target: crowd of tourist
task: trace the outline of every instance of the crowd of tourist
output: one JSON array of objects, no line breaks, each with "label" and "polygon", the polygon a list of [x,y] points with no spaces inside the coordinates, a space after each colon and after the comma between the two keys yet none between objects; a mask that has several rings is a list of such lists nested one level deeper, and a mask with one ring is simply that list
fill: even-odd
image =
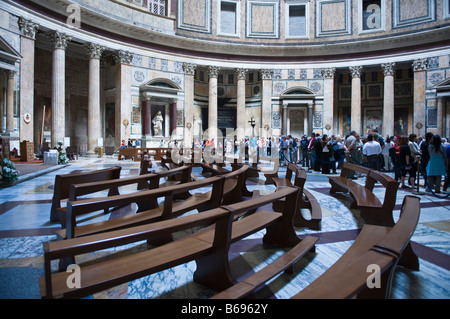
[{"label": "crowd of tourist", "polygon": [[[447,139],[432,133],[426,133],[424,137],[419,137],[413,133],[408,136],[388,136],[384,138],[376,131],[369,131],[366,137],[362,137],[357,132],[353,131],[348,135],[344,137],[332,135],[313,133],[308,138],[305,134],[300,140],[291,136],[282,136],[279,142],[279,159],[282,165],[286,165],[290,162],[307,166],[316,171],[326,174],[337,174],[336,169],[341,169],[343,161],[365,166],[377,170],[394,173],[395,179],[400,182],[402,188],[416,188],[417,173],[424,177],[427,186],[425,191],[440,193],[443,176],[445,179],[442,190],[447,191],[449,184],[450,158],[450,144]],[[360,177],[353,172],[348,178],[356,179]]]}]

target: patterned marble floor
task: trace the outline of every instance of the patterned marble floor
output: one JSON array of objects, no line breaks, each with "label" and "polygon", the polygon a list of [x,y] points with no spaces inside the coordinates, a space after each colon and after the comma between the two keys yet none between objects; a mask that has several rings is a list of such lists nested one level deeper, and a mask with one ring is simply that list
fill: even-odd
[{"label": "patterned marble floor", "polygon": [[[129,161],[116,161],[111,158],[95,159],[81,158],[67,166],[52,170],[43,175],[28,179],[11,187],[0,189],[0,299],[31,299],[40,298],[38,286],[38,277],[43,275],[42,242],[55,239],[54,231],[59,228],[58,224],[48,222],[55,175],[68,173],[75,170],[92,170],[118,165],[122,166],[122,177],[139,174],[139,164]],[[314,253],[309,253],[295,265],[293,274],[281,274],[269,282],[256,296],[257,298],[288,299],[305,287],[332,265],[352,244],[363,224],[358,210],[349,209],[349,202],[340,195],[330,196],[328,178],[320,173],[310,172],[305,187],[312,192],[322,207],[323,217],[320,231],[313,231],[306,228],[295,228],[299,236],[314,234],[320,237]],[[391,299],[449,299],[450,292],[450,198],[439,198],[428,194],[421,196],[421,215],[419,224],[412,238],[412,246],[419,258],[420,264],[420,271],[411,271],[399,267],[395,273]],[[195,262],[191,262],[133,281],[94,295],[89,298],[146,299],[188,299],[207,298],[214,295],[213,291],[192,281],[192,275],[195,270]],[[230,259],[232,274],[237,278],[242,278],[261,268],[285,252],[279,247],[263,247],[260,240],[265,232],[261,231],[232,245],[230,251]],[[254,181],[247,184],[250,190],[257,189],[266,194],[274,191],[274,186],[266,186]],[[399,188],[394,216],[398,218],[400,206],[404,196],[412,191]],[[90,221],[101,220],[111,216],[105,215],[90,217]],[[136,187],[122,187],[121,193],[133,192]],[[375,192],[381,199],[384,195],[381,188],[375,188]],[[201,178],[201,169],[194,169],[194,174]],[[285,173],[285,169],[280,168],[280,177]]]}]

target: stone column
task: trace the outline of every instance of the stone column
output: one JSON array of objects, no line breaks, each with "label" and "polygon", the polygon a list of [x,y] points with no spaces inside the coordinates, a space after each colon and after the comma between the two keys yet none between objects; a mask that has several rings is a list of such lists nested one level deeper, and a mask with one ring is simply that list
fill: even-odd
[{"label": "stone column", "polygon": [[[21,35],[21,53],[22,57],[20,65],[20,124],[20,139],[33,142],[34,136],[34,76],[35,54],[35,34],[39,27],[39,25],[21,17],[19,19],[19,24]],[[25,122],[23,119],[25,114],[29,114],[31,117],[30,121]]]},{"label": "stone column", "polygon": [[262,91],[261,106],[260,127],[264,127],[265,125],[269,125],[269,130],[257,130],[262,132],[262,137],[267,137],[272,135],[271,132],[272,105],[272,85],[274,72],[273,69],[261,69],[262,85]]},{"label": "stone column", "polygon": [[[1,136],[5,128],[3,125],[4,109],[4,96],[3,89],[0,89],[0,134]],[[2,88],[4,87],[6,71],[0,70],[0,88]]]},{"label": "stone column", "polygon": [[288,107],[288,103],[284,102],[283,101],[282,110],[282,135],[287,135],[287,127]]},{"label": "stone column", "polygon": [[443,137],[447,135],[444,134],[446,133],[444,129],[445,117],[445,111],[443,106],[443,102],[444,98],[442,96],[438,96],[437,99],[437,134],[438,134]]},{"label": "stone column", "polygon": [[[426,130],[426,121],[425,123],[426,115],[426,79],[427,59],[419,59],[421,60],[416,60],[412,63],[414,74],[414,86],[413,109],[413,125],[412,130],[418,137],[421,133],[423,135]],[[416,126],[421,122],[421,130]]]},{"label": "stone column", "polygon": [[246,76],[249,70],[244,68],[240,68],[235,70],[236,75],[237,79],[237,111],[236,132],[237,140],[240,141],[245,138],[245,133],[246,111],[246,105],[245,84]]},{"label": "stone column", "polygon": [[92,43],[87,43],[86,48],[89,58],[89,78],[88,89],[89,87],[88,96],[88,112],[87,135],[88,145],[87,156],[95,156],[95,150],[98,145],[98,140],[101,136],[100,97],[100,58],[104,49],[104,47],[100,45]]},{"label": "stone column", "polygon": [[[194,79],[195,71],[197,67],[196,64],[188,63],[184,63],[183,68],[185,75],[185,90],[184,113],[185,120],[184,127],[185,125],[184,134],[184,145],[191,145],[193,136],[194,128],[189,129],[185,126],[187,121],[193,123],[193,119],[194,111],[193,113],[194,103]],[[202,138],[201,134],[203,133],[199,132],[199,138]]]},{"label": "stone column", "polygon": [[[169,115],[170,119],[169,134],[175,136],[177,135],[177,99],[169,99]],[[194,130],[194,129],[192,126],[192,130]]]},{"label": "stone column", "polygon": [[67,41],[71,41],[71,37],[57,31],[56,31],[51,34],[53,46],[53,64],[52,87],[52,104],[51,108],[52,114],[51,147],[58,147],[58,142],[64,142],[66,124],[65,126],[65,50],[67,46]]},{"label": "stone column", "polygon": [[383,70],[384,76],[384,84],[383,111],[382,136],[384,137],[388,135],[390,136],[394,135],[394,101],[395,97],[394,90],[394,75],[396,63],[386,63],[381,65]]},{"label": "stone column", "polygon": [[334,115],[334,76],[336,69],[334,68],[329,68],[325,69],[322,69],[322,75],[324,79],[324,104],[323,106],[324,126],[329,127],[329,131],[327,128],[327,134],[330,135],[335,133],[333,123]]},{"label": "stone column", "polygon": [[131,131],[131,123],[130,119],[131,115],[131,75],[130,64],[134,56],[129,51],[118,50],[120,51],[115,52],[114,58],[116,63],[115,76],[115,87],[116,91],[115,96],[115,140],[116,148],[120,147],[120,144],[122,140],[128,141]]},{"label": "stone column", "polygon": [[360,134],[362,134],[366,132],[361,132],[362,128],[361,105],[361,78],[362,66],[354,66],[349,68],[352,79],[351,98],[351,130],[353,130]]},{"label": "stone column", "polygon": [[12,133],[16,127],[15,123],[14,114],[14,89],[16,86],[16,79],[15,77],[17,73],[16,71],[11,70],[6,72],[7,77],[6,98],[6,133]]},{"label": "stone column", "polygon": [[209,138],[214,139],[216,146],[218,142],[217,139],[217,125],[218,113],[217,106],[218,108],[217,99],[217,81],[218,75],[220,68],[215,66],[208,66],[209,76],[209,91],[208,114],[208,129],[209,135],[208,133]]}]

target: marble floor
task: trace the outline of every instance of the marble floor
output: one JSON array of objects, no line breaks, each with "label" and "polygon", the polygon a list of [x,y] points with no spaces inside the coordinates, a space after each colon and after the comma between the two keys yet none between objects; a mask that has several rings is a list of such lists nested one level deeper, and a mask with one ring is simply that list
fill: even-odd
[{"label": "marble floor", "polygon": [[[66,174],[76,170],[92,170],[118,165],[122,166],[122,177],[139,174],[139,163],[128,161],[117,161],[112,158],[80,158],[66,166],[59,166],[46,171],[44,175],[29,176],[16,185],[6,188],[0,188],[0,299],[39,299],[38,278],[43,275],[42,242],[56,239],[54,232],[60,225],[48,221],[53,191],[53,184],[56,174]],[[320,238],[316,246],[316,252],[308,254],[294,265],[294,274],[281,274],[269,282],[256,296],[257,298],[288,299],[305,287],[332,265],[352,244],[363,224],[358,210],[350,209],[348,200],[344,196],[328,194],[330,186],[326,176],[312,171],[308,176],[305,186],[316,198],[321,206],[323,214],[321,230],[315,231],[305,228],[295,228],[299,237],[312,234]],[[391,299],[450,299],[450,198],[443,196],[436,197],[429,193],[421,196],[421,214],[419,224],[412,238],[412,246],[420,260],[420,271],[412,271],[398,267],[394,277]],[[190,262],[131,282],[88,297],[96,299],[112,298],[121,299],[189,299],[208,298],[216,292],[192,281],[192,275],[196,267],[195,262]],[[264,230],[232,245],[229,256],[232,274],[237,278],[242,278],[261,268],[284,252],[283,248],[262,246],[261,240]],[[274,187],[261,184],[254,180],[248,183],[249,190],[258,189],[263,195],[274,191]],[[399,189],[393,218],[397,218],[404,195],[411,194],[411,190]],[[109,218],[109,215],[96,215],[91,217],[89,222]],[[120,193],[134,192],[136,187],[121,187]],[[375,192],[381,199],[384,195],[382,188],[376,187]],[[193,173],[202,179],[201,169],[194,168]],[[285,173],[285,169],[280,168],[280,177]]]}]

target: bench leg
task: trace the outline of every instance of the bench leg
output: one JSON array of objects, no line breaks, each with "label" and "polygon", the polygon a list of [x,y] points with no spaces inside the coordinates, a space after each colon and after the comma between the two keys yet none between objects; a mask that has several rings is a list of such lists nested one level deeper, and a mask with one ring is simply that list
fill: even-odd
[{"label": "bench leg", "polygon": [[226,289],[230,287],[236,283],[232,278],[230,274],[228,256],[227,250],[222,252],[219,252],[200,258],[196,260],[197,268],[194,274],[194,281],[217,291],[221,291]]},{"label": "bench leg", "polygon": [[277,244],[290,247],[294,246],[302,240],[296,235],[292,220],[287,223],[282,219],[278,222],[266,228],[266,233],[263,239],[263,243],[272,244]]},{"label": "bench leg", "polygon": [[364,220],[366,224],[369,224],[389,227],[393,227],[395,224],[393,219],[392,212],[387,211],[382,209],[376,208],[365,207],[361,207],[360,210],[360,214],[361,216]]},{"label": "bench leg", "polygon": [[399,265],[412,270],[419,270],[420,266],[419,264],[419,260],[412,248],[411,243],[408,243],[408,244],[405,248],[399,261],[398,264]]},{"label": "bench leg", "polygon": [[347,188],[337,183],[332,180],[330,180],[331,187],[330,189],[330,193],[334,193],[338,192],[347,193],[349,192]]}]

